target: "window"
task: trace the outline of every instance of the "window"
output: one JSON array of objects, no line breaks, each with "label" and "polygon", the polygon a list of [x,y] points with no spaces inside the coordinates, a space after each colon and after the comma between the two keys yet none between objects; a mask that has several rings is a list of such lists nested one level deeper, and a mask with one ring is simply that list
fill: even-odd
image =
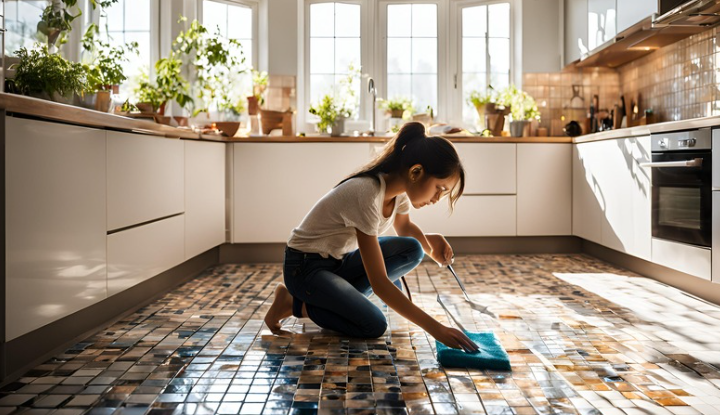
[{"label": "window", "polygon": [[139,55],[128,54],[129,60],[124,67],[124,72],[128,79],[121,87],[121,94],[126,95],[133,89],[137,78],[143,71],[151,72],[153,63],[153,43],[156,38],[155,31],[151,19],[153,12],[153,0],[119,0],[105,9],[99,18],[100,34],[108,37],[109,43],[114,46],[122,46],[131,42],[137,42]]},{"label": "window", "polygon": [[388,4],[387,9],[387,25],[386,64],[387,81],[386,94],[388,99],[399,98],[410,98],[414,106],[419,112],[423,112],[429,106],[438,111],[438,6],[434,4]]},{"label": "window", "polygon": [[254,48],[253,41],[253,10],[250,6],[239,4],[228,3],[214,0],[204,0],[202,7],[202,20],[203,24],[212,35],[217,30],[223,36],[228,39],[233,39],[237,40],[241,43],[244,57],[248,66],[255,66],[253,63]]},{"label": "window", "polygon": [[309,103],[319,102],[324,95],[341,96],[346,99],[345,106],[352,110],[354,114],[358,114],[360,106],[359,98],[360,94],[361,42],[361,4],[341,3],[329,3],[312,3],[309,8],[310,27],[309,34]]},{"label": "window", "polygon": [[[461,50],[462,84],[462,96],[464,100],[473,90],[486,91],[490,85],[498,91],[510,85],[510,56],[511,52],[510,33],[510,3],[497,3],[496,4],[480,5],[462,8],[461,24],[462,28]],[[476,113],[473,107],[465,103],[463,107],[463,121],[471,123],[476,118]]]},{"label": "window", "polygon": [[38,1],[6,1],[5,4],[5,56],[13,56],[15,52],[23,47],[31,47],[35,41],[40,40],[37,36],[37,24],[40,20],[44,10],[48,4],[46,0]]}]

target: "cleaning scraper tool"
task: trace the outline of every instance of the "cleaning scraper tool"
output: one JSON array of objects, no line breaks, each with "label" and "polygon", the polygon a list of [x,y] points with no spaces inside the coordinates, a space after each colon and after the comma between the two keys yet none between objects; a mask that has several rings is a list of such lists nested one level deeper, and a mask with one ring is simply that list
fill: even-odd
[{"label": "cleaning scraper tool", "polygon": [[483,305],[476,302],[472,301],[468,295],[463,283],[456,273],[451,265],[447,265],[447,267],[450,271],[456,280],[463,293],[465,299],[471,306],[471,308],[479,312],[490,316],[493,318],[497,318],[495,314],[488,310],[488,306]]}]

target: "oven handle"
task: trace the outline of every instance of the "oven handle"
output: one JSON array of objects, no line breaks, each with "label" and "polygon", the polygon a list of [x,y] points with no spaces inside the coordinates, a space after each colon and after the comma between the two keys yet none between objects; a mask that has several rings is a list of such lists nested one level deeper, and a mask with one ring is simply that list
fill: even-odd
[{"label": "oven handle", "polygon": [[701,158],[696,158],[692,160],[677,161],[667,162],[660,162],[640,163],[640,167],[701,167],[703,159]]}]

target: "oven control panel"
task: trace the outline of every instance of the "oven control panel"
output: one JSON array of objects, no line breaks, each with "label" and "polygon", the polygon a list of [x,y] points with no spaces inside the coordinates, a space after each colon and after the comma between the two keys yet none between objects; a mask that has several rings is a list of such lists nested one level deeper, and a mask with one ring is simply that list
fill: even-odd
[{"label": "oven control panel", "polygon": [[672,151],[683,151],[706,150],[712,148],[712,132],[710,128],[704,128],[695,130],[666,133],[656,133],[651,135],[651,147],[653,152]]}]

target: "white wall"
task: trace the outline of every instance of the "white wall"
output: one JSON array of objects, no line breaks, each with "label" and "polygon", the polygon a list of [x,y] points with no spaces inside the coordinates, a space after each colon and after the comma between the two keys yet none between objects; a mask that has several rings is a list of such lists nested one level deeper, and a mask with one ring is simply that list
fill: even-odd
[{"label": "white wall", "polygon": [[522,40],[519,46],[522,51],[522,73],[557,72],[562,68],[561,45],[563,45],[561,11],[561,0],[522,0],[521,8],[522,18]]},{"label": "white wall", "polygon": [[[266,0],[267,7],[268,29],[267,40],[268,38],[268,65],[267,69],[268,73],[275,75],[297,75],[298,69],[298,8],[302,1],[294,0]],[[262,15],[263,8],[260,9]]]}]

